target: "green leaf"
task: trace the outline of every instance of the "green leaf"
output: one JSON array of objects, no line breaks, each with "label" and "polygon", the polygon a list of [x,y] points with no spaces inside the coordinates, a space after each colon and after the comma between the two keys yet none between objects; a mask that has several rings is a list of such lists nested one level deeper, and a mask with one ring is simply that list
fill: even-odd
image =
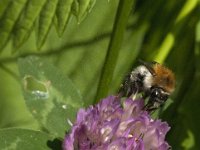
[{"label": "green leaf", "polygon": [[37,38],[37,44],[38,48],[41,48],[44,43],[49,31],[52,24],[52,23],[56,9],[58,0],[47,0],[40,14],[39,19],[38,29]]},{"label": "green leaf", "polygon": [[8,129],[0,130],[0,140],[1,150],[50,150],[51,143],[53,142],[53,138],[49,135],[43,132],[26,129],[14,128],[10,128],[12,129]]},{"label": "green leaf", "polygon": [[12,32],[12,30],[16,22],[16,21],[18,18],[23,9],[23,7],[24,7],[27,0],[15,0],[10,2],[9,7],[7,7],[1,19],[0,20],[0,49],[3,49],[6,44],[8,41]]},{"label": "green leaf", "polygon": [[10,1],[11,0],[1,0],[0,3],[0,19],[6,9]]},{"label": "green leaf", "polygon": [[19,68],[21,76],[23,80],[23,91],[27,106],[32,114],[38,121],[43,127],[56,136],[63,137],[66,131],[71,128],[71,122],[73,122],[76,116],[76,113],[79,108],[83,106],[83,102],[79,93],[69,79],[61,74],[57,69],[50,64],[36,57],[28,57],[23,59],[19,59]]},{"label": "green leaf", "polygon": [[74,15],[77,17],[77,18],[79,24],[86,16],[91,10],[93,7],[96,1],[97,0],[74,0],[73,7],[72,7]]},{"label": "green leaf", "polygon": [[[40,49],[44,43],[46,39],[52,25],[52,21],[55,20],[55,23],[59,36],[62,36],[67,24],[71,14],[72,14],[72,5],[77,7],[76,11],[74,11],[77,17],[79,23],[81,22],[94,6],[96,0],[44,0],[38,1],[32,0],[26,1],[28,0],[14,0],[16,1],[8,0],[1,0],[0,3],[0,49],[5,47],[10,38],[12,38],[13,46],[17,48],[21,46],[29,37],[34,29],[34,27],[37,31],[37,35],[36,43],[38,48]],[[35,24],[36,22],[36,26],[34,26]],[[12,50],[15,51],[17,50]]]},{"label": "green leaf", "polygon": [[74,0],[59,0],[58,5],[56,11],[55,23],[56,25],[57,31],[59,36],[62,36],[63,33],[70,17],[71,13],[71,9],[73,1]]},{"label": "green leaf", "polygon": [[42,8],[44,4],[47,0],[43,0],[37,1],[33,0],[29,0],[23,13],[20,18],[15,27],[14,34],[13,43],[14,41],[14,46],[18,47],[28,38],[35,21],[38,16],[39,15]]}]

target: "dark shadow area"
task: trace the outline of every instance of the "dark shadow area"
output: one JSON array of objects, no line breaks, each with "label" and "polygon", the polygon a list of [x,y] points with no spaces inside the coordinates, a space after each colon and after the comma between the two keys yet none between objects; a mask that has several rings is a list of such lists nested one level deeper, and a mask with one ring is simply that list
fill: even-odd
[{"label": "dark shadow area", "polygon": [[47,145],[50,149],[55,150],[62,150],[62,141],[56,138],[57,139],[55,139],[52,141],[47,141]]}]

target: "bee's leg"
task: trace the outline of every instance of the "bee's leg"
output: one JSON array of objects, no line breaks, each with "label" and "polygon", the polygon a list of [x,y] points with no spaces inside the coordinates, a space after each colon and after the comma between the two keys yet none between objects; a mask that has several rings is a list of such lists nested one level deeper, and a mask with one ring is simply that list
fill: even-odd
[{"label": "bee's leg", "polygon": [[137,83],[135,80],[134,82],[130,82],[130,86],[129,84],[130,89],[127,95],[127,97],[136,97],[136,96],[138,92]]},{"label": "bee's leg", "polygon": [[[143,92],[142,98],[144,102],[145,100],[145,99],[149,97],[149,92],[145,92],[144,94]],[[146,109],[152,105],[148,100],[147,105],[146,103],[142,109],[143,110],[148,110]]]},{"label": "bee's leg", "polygon": [[124,80],[120,87],[120,88],[118,92],[118,97],[122,97],[126,96],[127,97],[131,92],[130,79],[130,75],[127,75]]},{"label": "bee's leg", "polygon": [[159,107],[150,107],[152,108],[147,108],[149,109],[145,110],[149,112],[149,114],[153,114],[153,112]]},{"label": "bee's leg", "polygon": [[149,98],[148,102],[147,103],[144,107],[143,110],[150,112],[148,113],[153,113],[155,110],[159,108],[161,104],[158,102],[157,102],[153,99]]},{"label": "bee's leg", "polygon": [[138,77],[137,77],[138,75],[133,78],[132,76],[131,78],[132,74],[130,74],[126,76],[124,81],[119,90],[118,95],[120,97],[131,97],[141,91],[140,90],[140,89],[142,85],[141,79]]},{"label": "bee's leg", "polygon": [[122,83],[118,92],[118,97],[122,97],[127,96],[127,94],[129,90],[129,88],[127,84],[125,83],[123,83],[123,85]]}]

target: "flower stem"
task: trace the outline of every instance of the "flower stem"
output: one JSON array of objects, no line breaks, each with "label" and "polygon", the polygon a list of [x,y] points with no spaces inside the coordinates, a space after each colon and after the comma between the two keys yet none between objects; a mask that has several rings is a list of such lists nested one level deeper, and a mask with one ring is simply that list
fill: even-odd
[{"label": "flower stem", "polygon": [[133,7],[135,0],[120,0],[119,3],[117,13],[115,17],[115,20],[112,33],[110,42],[108,48],[104,64],[102,70],[101,76],[99,82],[96,98],[94,102],[98,102],[100,98],[102,98],[106,96],[108,92],[110,85],[111,82],[113,77],[113,73],[117,62],[118,56],[122,43],[123,37],[130,13]]}]

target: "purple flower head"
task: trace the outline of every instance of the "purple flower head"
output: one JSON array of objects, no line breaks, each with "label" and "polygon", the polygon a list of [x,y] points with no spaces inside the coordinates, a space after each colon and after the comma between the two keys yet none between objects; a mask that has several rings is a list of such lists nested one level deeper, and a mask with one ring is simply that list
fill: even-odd
[{"label": "purple flower head", "polygon": [[63,150],[166,150],[170,148],[168,144],[165,140],[165,136],[170,128],[166,122],[161,122],[161,120],[156,120],[152,119],[150,115],[145,111],[141,109],[144,107],[144,101],[140,99],[141,100],[136,100],[128,99],[124,100],[122,105],[120,99],[114,96],[109,96],[96,105],[95,106],[91,106],[87,109],[80,109],[77,115],[77,119],[75,123],[72,128],[71,132],[65,137],[63,145]]}]

